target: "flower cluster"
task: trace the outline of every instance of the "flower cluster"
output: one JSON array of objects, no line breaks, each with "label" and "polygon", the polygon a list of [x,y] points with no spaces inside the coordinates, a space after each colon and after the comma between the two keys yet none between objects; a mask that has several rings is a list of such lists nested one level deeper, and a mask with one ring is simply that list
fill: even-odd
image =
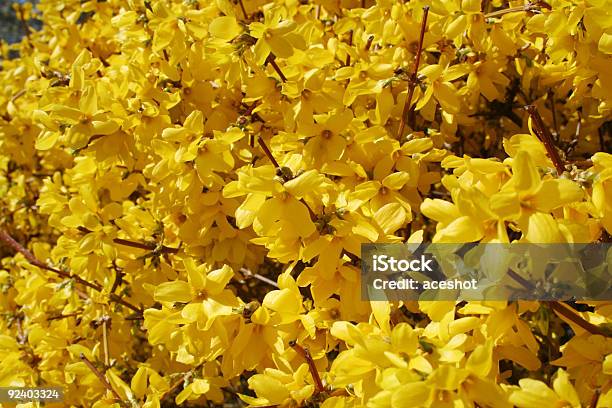
[{"label": "flower cluster", "polygon": [[[606,0],[503,1],[272,0],[41,0],[36,6],[14,5],[27,33],[21,42],[0,48],[0,386],[63,386],[65,406],[118,407],[207,406],[300,407],[612,407],[612,308],[610,303],[498,302],[363,302],[359,291],[361,243],[480,242],[585,243],[612,239],[611,75],[612,17]],[[43,22],[40,31],[29,26],[33,17]]]}]

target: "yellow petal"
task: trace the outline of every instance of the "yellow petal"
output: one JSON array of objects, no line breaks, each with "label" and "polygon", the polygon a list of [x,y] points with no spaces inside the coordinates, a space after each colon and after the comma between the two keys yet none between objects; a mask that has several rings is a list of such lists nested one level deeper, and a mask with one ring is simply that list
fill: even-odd
[{"label": "yellow petal", "polygon": [[215,37],[223,39],[227,41],[231,40],[241,33],[242,29],[233,16],[222,16],[216,18],[210,23],[209,28],[209,32]]},{"label": "yellow petal", "polygon": [[428,400],[430,399],[431,393],[435,390],[427,384],[423,382],[415,382],[411,383],[403,384],[393,394],[391,401],[391,407],[394,408],[419,407],[428,406]]},{"label": "yellow petal", "polygon": [[398,203],[390,203],[381,207],[374,215],[374,219],[386,234],[391,234],[404,225],[407,221],[407,214],[405,209]]},{"label": "yellow petal", "polygon": [[177,280],[170,282],[165,282],[157,286],[155,290],[154,297],[155,301],[166,302],[179,302],[186,303],[192,300],[192,295],[190,285],[184,281]]},{"label": "yellow petal", "polygon": [[567,204],[581,201],[584,195],[581,187],[572,181],[567,179],[556,179],[552,180],[546,180],[541,183],[540,187],[536,192],[533,201],[536,207],[543,212],[548,212],[554,209]]}]

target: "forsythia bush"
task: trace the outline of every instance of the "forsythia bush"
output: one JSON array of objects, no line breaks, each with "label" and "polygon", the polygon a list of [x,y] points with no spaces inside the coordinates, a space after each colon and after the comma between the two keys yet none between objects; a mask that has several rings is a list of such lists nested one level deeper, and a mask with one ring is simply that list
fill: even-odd
[{"label": "forsythia bush", "polygon": [[360,292],[360,244],[375,242],[591,242],[609,240],[612,229],[612,156],[609,152],[612,105],[612,8],[608,0],[499,1],[453,0],[336,0],[43,0],[36,6],[15,6],[25,28],[32,17],[44,22],[41,30],[30,29],[19,45],[2,44],[0,107],[0,243],[0,386],[58,386],[64,388],[63,406],[97,407],[243,406],[322,407],[612,407],[612,302],[586,303],[506,302],[364,302]]}]

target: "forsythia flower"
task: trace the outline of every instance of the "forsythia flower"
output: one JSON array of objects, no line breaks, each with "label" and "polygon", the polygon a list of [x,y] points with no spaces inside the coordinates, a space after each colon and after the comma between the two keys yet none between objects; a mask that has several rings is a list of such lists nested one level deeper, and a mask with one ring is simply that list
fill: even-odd
[{"label": "forsythia flower", "polygon": [[[362,243],[606,243],[612,239],[612,148],[610,140],[612,33],[609,2],[599,0],[503,1],[455,0],[435,1],[345,0],[281,1],[259,0],[127,0],[86,1],[44,0],[13,7],[24,37],[11,45],[0,40],[0,361],[0,387],[63,387],[64,406],[158,408],[164,406],[395,407],[612,407],[611,302],[463,301],[365,301],[361,291]],[[547,284],[547,270],[535,270],[533,282]],[[491,257],[491,268],[505,267],[503,260]]]}]

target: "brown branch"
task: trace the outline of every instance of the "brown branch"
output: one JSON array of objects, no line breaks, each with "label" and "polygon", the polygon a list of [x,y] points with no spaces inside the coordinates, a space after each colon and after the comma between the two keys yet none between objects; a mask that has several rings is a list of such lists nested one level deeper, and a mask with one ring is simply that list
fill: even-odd
[{"label": "brown branch", "polygon": [[123,268],[118,267],[115,261],[113,259],[112,264],[113,269],[115,272],[115,278],[114,280],[111,288],[110,293],[115,293],[115,292],[119,286],[123,283],[123,278],[125,274],[122,269]]},{"label": "brown branch", "polygon": [[411,106],[415,88],[417,84],[417,77],[423,45],[424,37],[427,26],[427,20],[429,9],[429,5],[422,8],[424,12],[422,21],[420,34],[413,72],[408,82],[408,94],[403,108],[399,127],[397,137],[399,140],[403,135],[407,118],[410,118],[410,126],[413,128],[414,124],[412,120],[413,116],[414,108]]},{"label": "brown branch", "polygon": [[161,401],[170,395],[182,385],[186,381],[193,375],[193,371],[195,371],[201,369],[204,365],[204,363],[201,363],[188,372],[185,373],[181,379],[177,381],[173,384],[171,386],[167,391],[163,393],[160,399],[160,401]]},{"label": "brown branch", "polygon": [[60,320],[65,318],[74,317],[78,316],[79,313],[75,313],[77,312],[73,313],[65,314],[60,314],[55,316],[49,317],[46,319],[47,321]]},{"label": "brown branch", "polygon": [[549,307],[554,311],[563,316],[588,332],[594,335],[601,335],[605,337],[611,337],[603,331],[597,326],[589,322],[577,314],[562,303],[558,302],[548,302]]},{"label": "brown branch", "polygon": [[525,108],[531,117],[533,128],[539,140],[543,143],[548,155],[557,171],[559,177],[565,170],[565,166],[554,144],[554,140],[549,130],[545,125],[535,105],[527,105]]},{"label": "brown branch", "polygon": [[105,367],[110,367],[109,341],[109,335],[108,330],[111,328],[109,327],[110,317],[108,316],[103,316],[102,319],[103,346],[104,354],[104,359]]},{"label": "brown branch", "polygon": [[[16,252],[21,253],[31,265],[47,270],[67,279],[71,279],[80,284],[99,292],[103,292],[103,287],[99,284],[90,282],[76,275],[49,266],[39,260],[27,249],[20,244],[4,230],[0,228],[0,242],[1,242],[10,247]],[[110,294],[109,299],[114,302],[122,305],[132,310],[141,315],[143,311],[114,294]]]},{"label": "brown branch", "polygon": [[291,341],[289,344],[307,363],[310,372],[315,384],[317,394],[324,392],[325,388],[320,377],[313,359],[308,349],[301,346],[295,341]]},{"label": "brown branch", "polygon": [[[571,309],[567,308],[562,302],[552,301],[548,301],[546,302],[552,310],[563,316],[588,332],[595,335],[601,335],[609,337],[597,326],[587,321]],[[508,269],[507,274],[513,279],[527,289],[532,291],[536,289],[535,285],[521,276],[512,269]]]},{"label": "brown branch", "polygon": [[22,89],[16,93],[11,99],[11,102],[15,102],[15,101],[26,93],[26,90],[24,89]]},{"label": "brown branch", "polygon": [[523,6],[511,7],[504,9],[495,11],[484,15],[485,19],[488,18],[499,17],[509,13],[520,12],[539,11],[538,9],[539,7],[550,8],[550,7],[547,3],[538,1],[534,3],[530,2]]},{"label": "brown branch", "polygon": [[[273,155],[271,151],[261,136],[257,136],[257,140],[260,145],[260,146],[268,158],[272,163],[277,170],[280,170],[281,168],[280,164],[277,162]],[[285,179],[286,177],[283,173],[283,179],[284,177],[285,181],[289,181],[289,179]]]},{"label": "brown branch", "polygon": [[[348,43],[349,47],[352,46],[353,40],[353,30],[350,30],[349,33]],[[345,62],[345,66],[350,66],[351,62],[351,58],[350,54],[347,54],[346,60]]]},{"label": "brown branch", "polygon": [[593,163],[591,159],[587,159],[585,160],[578,160],[570,161],[569,164],[573,166],[575,166],[579,168],[589,168],[593,166]]},{"label": "brown branch", "polygon": [[25,19],[24,9],[22,5],[19,5],[19,19],[23,29],[28,42],[31,42],[31,38],[30,33],[31,35],[31,29],[27,23]]},{"label": "brown branch", "polygon": [[[291,177],[284,172],[282,170],[281,166],[274,157],[271,151],[261,136],[258,136],[257,140],[266,155],[273,164],[276,169],[278,174],[283,178],[284,182],[291,180]],[[307,209],[312,220],[314,221],[318,218],[315,213],[304,199],[302,197],[299,201],[306,206]]]},{"label": "brown branch", "polygon": [[238,0],[238,2],[240,6],[242,12],[245,20],[249,20],[249,18],[243,3],[243,0]]},{"label": "brown branch", "polygon": [[[134,248],[152,251],[156,250],[159,247],[155,244],[142,243],[120,238],[114,238],[112,241],[117,244],[127,246]],[[179,248],[173,248],[162,245],[159,252],[163,254],[167,253],[171,254],[175,254],[179,252]],[[81,232],[86,233],[91,233],[92,231],[84,227],[80,226],[76,228]]]},{"label": "brown branch", "polygon": [[276,62],[276,56],[272,53],[270,53],[266,59],[266,64],[269,63],[274,69],[277,73],[281,79],[282,82],[287,82],[287,78],[286,77]]},{"label": "brown branch", "polygon": [[278,288],[278,284],[274,281],[264,276],[257,273],[254,273],[248,269],[244,268],[241,268],[240,271],[241,272],[247,276],[257,279],[261,281],[277,288]]},{"label": "brown branch", "polygon": [[368,38],[364,49],[366,50],[364,51],[369,51],[369,49],[370,49],[374,39],[375,38],[374,35],[370,35]]},{"label": "brown branch", "polygon": [[554,140],[558,142],[559,134],[557,120],[556,110],[555,103],[554,91],[550,90],[548,92],[548,96],[550,100],[551,106],[551,111],[553,124],[554,136]]},{"label": "brown branch", "polygon": [[123,400],[118,393],[114,390],[104,374],[101,373],[85,355],[81,352],[80,358],[86,365],[98,378],[105,388],[112,393],[116,400],[121,401]]},{"label": "brown branch", "polygon": [[596,389],[588,406],[588,408],[596,408],[600,397],[601,393],[600,389]]}]

